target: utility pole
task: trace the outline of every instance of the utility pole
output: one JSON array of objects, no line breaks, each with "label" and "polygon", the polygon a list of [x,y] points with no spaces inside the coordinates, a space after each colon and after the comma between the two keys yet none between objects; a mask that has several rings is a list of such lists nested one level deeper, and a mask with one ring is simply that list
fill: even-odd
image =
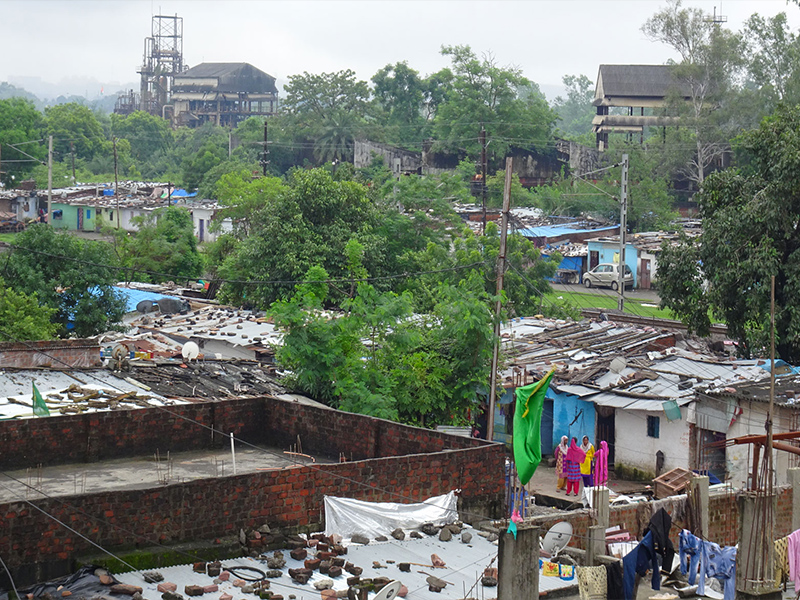
[{"label": "utility pole", "polygon": [[262,158],[262,162],[263,176],[266,177],[267,175],[267,167],[270,161],[268,159],[269,154],[268,145],[268,124],[267,119],[265,119],[264,126],[264,137],[263,146],[264,146]]},{"label": "utility pole", "polygon": [[52,224],[51,218],[52,212],[51,213],[52,203],[52,180],[53,158],[53,136],[50,134],[48,142],[48,189],[47,212],[47,222]]},{"label": "utility pole", "polygon": [[482,205],[482,233],[485,233],[487,217],[486,209],[487,193],[487,185],[486,181],[487,173],[486,131],[484,125],[481,124],[480,138],[481,150],[481,183]]},{"label": "utility pole", "polygon": [[114,196],[115,194],[116,205],[117,229],[120,229],[120,205],[119,200],[118,177],[118,169],[116,137],[112,138],[113,145],[114,167],[115,181]]},{"label": "utility pole", "polygon": [[620,241],[619,252],[618,285],[619,298],[618,303],[618,311],[624,311],[624,294],[625,258],[626,239],[627,217],[628,183],[628,176],[629,158],[627,154],[623,154],[622,159],[621,189],[620,194],[620,230],[619,237]]},{"label": "utility pole", "polygon": [[497,375],[499,358],[500,330],[500,322],[505,266],[506,245],[510,204],[510,197],[512,177],[512,169],[513,157],[506,157],[506,163],[505,180],[502,215],[500,245],[497,264],[497,278],[494,335],[494,342],[491,371],[491,377],[489,403],[489,411],[487,423],[487,438],[490,442],[493,438],[494,424],[494,413],[496,398]]},{"label": "utility pole", "polygon": [[72,181],[74,186],[76,183],[76,179],[75,158],[74,145],[73,141],[70,141],[70,147],[72,167],[72,173],[73,177]]},{"label": "utility pole", "polygon": [[770,312],[771,330],[770,334],[771,338],[770,388],[769,405],[766,426],[767,431],[765,448],[767,460],[766,489],[768,498],[772,498],[773,488],[773,419],[775,388],[775,279],[774,274],[771,278],[771,301]]}]

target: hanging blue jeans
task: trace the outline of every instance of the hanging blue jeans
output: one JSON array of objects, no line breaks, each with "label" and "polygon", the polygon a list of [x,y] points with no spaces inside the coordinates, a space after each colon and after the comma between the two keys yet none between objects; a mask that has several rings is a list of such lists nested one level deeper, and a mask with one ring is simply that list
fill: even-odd
[{"label": "hanging blue jeans", "polygon": [[[680,559],[681,573],[685,575],[688,573],[688,583],[693,586],[697,578],[698,568],[699,563],[701,571],[701,580],[703,579],[702,572],[702,541],[687,530],[682,530],[679,536],[679,555]],[[687,555],[689,558],[689,564],[687,570]],[[702,593],[699,589],[697,593]]]},{"label": "hanging blue jeans", "polygon": [[705,575],[710,577],[714,577],[723,581],[724,600],[734,600],[735,596],[735,583],[736,557],[737,551],[736,547],[720,547],[718,544],[710,542],[703,542],[703,563]]},{"label": "hanging blue jeans", "polygon": [[651,568],[653,573],[652,580],[652,589],[659,590],[661,577],[652,534],[649,530],[642,540],[635,549],[628,553],[623,559],[623,582],[625,594],[625,600],[633,600],[636,573],[643,577]]}]

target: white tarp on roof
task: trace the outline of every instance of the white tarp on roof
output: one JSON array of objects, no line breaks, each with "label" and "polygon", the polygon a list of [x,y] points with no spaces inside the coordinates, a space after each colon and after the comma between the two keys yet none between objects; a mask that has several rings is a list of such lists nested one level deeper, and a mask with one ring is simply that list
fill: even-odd
[{"label": "white tarp on roof", "polygon": [[454,490],[445,495],[430,498],[421,503],[404,504],[385,502],[371,502],[327,496],[324,497],[326,535],[338,534],[347,539],[358,533],[373,538],[380,535],[388,535],[397,528],[408,529],[415,529],[426,523],[441,525],[455,522],[457,518],[457,500]]}]

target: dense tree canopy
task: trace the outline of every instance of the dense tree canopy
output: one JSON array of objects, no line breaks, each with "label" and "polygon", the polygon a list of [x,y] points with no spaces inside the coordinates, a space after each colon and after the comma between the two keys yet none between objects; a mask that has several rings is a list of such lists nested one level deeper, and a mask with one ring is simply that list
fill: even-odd
[{"label": "dense tree canopy", "polygon": [[710,321],[709,310],[728,325],[730,335],[736,339],[743,354],[762,354],[768,346],[771,275],[776,275],[776,346],[780,357],[794,364],[800,362],[800,317],[796,309],[800,302],[800,235],[797,230],[800,219],[800,137],[800,107],[780,107],[775,114],[764,120],[759,128],[742,136],[740,144],[749,161],[745,169],[729,169],[709,176],[699,197],[703,228],[701,236],[694,240],[685,240],[676,248],[664,248],[659,264],[658,276],[663,306],[671,308],[696,331],[706,334]]},{"label": "dense tree canopy", "polygon": [[62,336],[90,337],[117,328],[124,312],[125,302],[112,286],[118,279],[117,260],[110,245],[106,243],[83,240],[65,232],[58,232],[48,225],[33,224],[15,238],[15,246],[7,258],[6,284],[22,294],[37,295],[39,303],[55,311],[52,318]]}]

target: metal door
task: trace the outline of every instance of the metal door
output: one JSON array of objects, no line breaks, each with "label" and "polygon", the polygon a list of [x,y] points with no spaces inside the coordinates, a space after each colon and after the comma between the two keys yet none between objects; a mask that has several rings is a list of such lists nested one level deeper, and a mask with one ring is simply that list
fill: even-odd
[{"label": "metal door", "polygon": [[77,210],[77,228],[78,232],[83,230],[84,216],[84,209],[79,207]]},{"label": "metal door", "polygon": [[589,251],[589,271],[596,267],[599,263],[599,251]]}]

